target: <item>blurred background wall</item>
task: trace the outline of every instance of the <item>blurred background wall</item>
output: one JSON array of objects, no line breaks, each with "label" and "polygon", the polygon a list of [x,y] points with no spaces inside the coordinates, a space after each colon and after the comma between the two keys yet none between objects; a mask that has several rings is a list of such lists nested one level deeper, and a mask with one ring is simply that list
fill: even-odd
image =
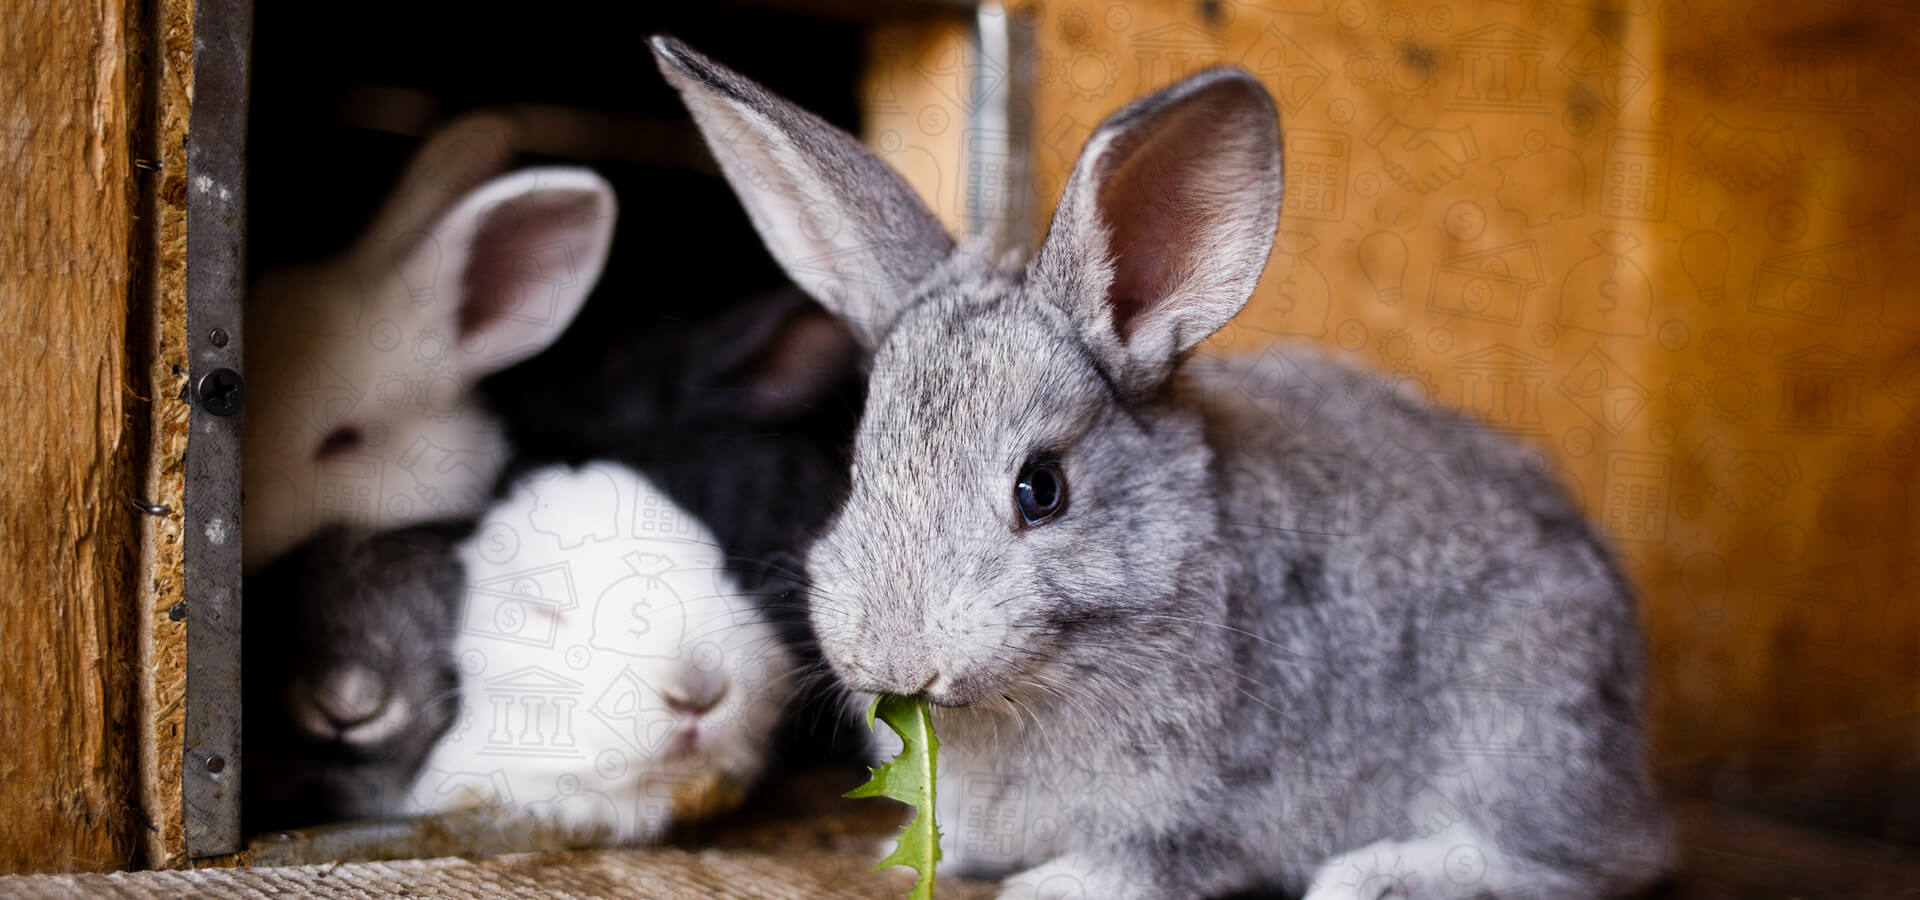
[{"label": "blurred background wall", "polygon": [[[1013,113],[1031,131],[1036,196],[1025,206],[1039,235],[1082,141],[1107,112],[1205,65],[1238,64],[1262,78],[1280,105],[1286,142],[1287,206],[1269,268],[1247,312],[1212,343],[1216,351],[1253,352],[1274,341],[1309,340],[1396,375],[1440,404],[1469,411],[1536,446],[1613,538],[1641,592],[1654,670],[1650,707],[1658,763],[1676,793],[1753,804],[1879,834],[1920,839],[1920,527],[1913,519],[1920,478],[1920,234],[1910,162],[1920,154],[1920,12],[1871,5],[1630,0],[1256,0],[1042,0],[1014,7],[1035,31],[1032,104]],[[1011,161],[975,155],[941,171],[941,152],[971,101],[955,45],[927,41],[921,29],[876,32],[867,139],[913,178],[934,208],[957,224],[967,179],[1000,177]]]}]

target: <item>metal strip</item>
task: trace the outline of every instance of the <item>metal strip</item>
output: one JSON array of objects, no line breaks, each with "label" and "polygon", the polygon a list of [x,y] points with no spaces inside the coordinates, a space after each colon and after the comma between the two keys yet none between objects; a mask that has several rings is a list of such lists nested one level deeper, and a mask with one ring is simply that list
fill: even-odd
[{"label": "metal strip", "polygon": [[245,153],[252,13],[252,0],[196,0],[194,14],[193,94],[187,151],[186,260],[189,433],[185,463],[184,591],[186,611],[185,727],[182,790],[186,851],[194,858],[240,851],[241,697],[240,638],[241,594],[240,520],[243,341],[241,307],[244,288]]},{"label": "metal strip", "polygon": [[997,250],[1031,250],[1034,240],[1033,208],[1035,199],[1031,176],[1030,141],[1032,122],[1032,62],[1034,42],[1031,21],[1027,16],[1011,13],[998,2],[982,3],[974,13],[977,56],[972,78],[975,103],[965,147],[968,191],[966,199],[970,232],[990,235]]}]

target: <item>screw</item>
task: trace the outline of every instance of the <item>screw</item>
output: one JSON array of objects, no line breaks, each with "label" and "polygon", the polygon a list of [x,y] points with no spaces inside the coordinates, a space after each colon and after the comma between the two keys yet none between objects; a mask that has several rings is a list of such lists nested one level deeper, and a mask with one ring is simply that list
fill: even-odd
[{"label": "screw", "polygon": [[198,383],[197,392],[202,408],[214,415],[224,417],[238,413],[245,397],[244,383],[239,373],[227,368],[217,368],[204,375]]},{"label": "screw", "polygon": [[176,622],[184,620],[187,615],[187,606],[184,601],[178,602],[170,606],[168,612],[169,619]]},{"label": "screw", "polygon": [[216,327],[211,330],[209,334],[209,341],[216,347],[225,347],[229,342],[229,335],[225,329]]},{"label": "screw", "polygon": [[226,766],[226,761],[224,757],[219,755],[211,755],[205,762],[205,766],[208,772],[215,774],[221,773]]}]

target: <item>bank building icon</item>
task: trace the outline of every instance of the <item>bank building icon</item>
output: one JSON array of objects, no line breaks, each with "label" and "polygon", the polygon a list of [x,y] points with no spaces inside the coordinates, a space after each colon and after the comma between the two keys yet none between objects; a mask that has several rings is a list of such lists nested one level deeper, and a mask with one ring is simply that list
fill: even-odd
[{"label": "bank building icon", "polygon": [[1543,114],[1550,111],[1541,91],[1540,76],[1545,63],[1548,41],[1505,24],[1497,23],[1463,34],[1451,44],[1458,79],[1448,99],[1449,109],[1499,113]]},{"label": "bank building icon", "polygon": [[1139,80],[1135,88],[1135,94],[1141,94],[1166,85],[1206,68],[1222,64],[1224,59],[1222,42],[1205,32],[1182,21],[1143,32],[1131,41]]},{"label": "bank building icon", "polygon": [[1542,397],[1551,369],[1549,361],[1503,344],[1496,345],[1458,357],[1453,368],[1458,392],[1455,405],[1471,412],[1495,426],[1522,433],[1545,434]]},{"label": "bank building icon", "polygon": [[1453,733],[1449,736],[1451,745],[1458,751],[1479,755],[1514,756],[1544,756],[1539,715],[1552,701],[1545,689],[1530,683],[1516,672],[1502,667],[1462,679],[1455,686],[1460,706],[1459,713],[1452,721]]},{"label": "bank building icon", "polygon": [[561,758],[583,758],[574,732],[574,713],[580,702],[583,685],[537,666],[529,666],[488,680],[481,685],[481,708],[488,710],[489,726],[480,755]]}]

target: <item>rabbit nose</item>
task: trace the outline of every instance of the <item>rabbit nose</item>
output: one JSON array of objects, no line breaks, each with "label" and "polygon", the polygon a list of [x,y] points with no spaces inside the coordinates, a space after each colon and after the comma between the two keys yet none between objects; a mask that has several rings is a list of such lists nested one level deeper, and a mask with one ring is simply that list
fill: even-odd
[{"label": "rabbit nose", "polygon": [[374,718],[386,707],[388,695],[385,680],[377,673],[363,665],[347,665],[329,672],[312,694],[312,703],[335,728],[343,730]]},{"label": "rabbit nose", "polygon": [[677,683],[666,688],[661,693],[669,709],[677,713],[689,716],[698,716],[712,711],[724,698],[729,687],[728,680],[722,672],[705,673],[696,670],[687,672]]}]

